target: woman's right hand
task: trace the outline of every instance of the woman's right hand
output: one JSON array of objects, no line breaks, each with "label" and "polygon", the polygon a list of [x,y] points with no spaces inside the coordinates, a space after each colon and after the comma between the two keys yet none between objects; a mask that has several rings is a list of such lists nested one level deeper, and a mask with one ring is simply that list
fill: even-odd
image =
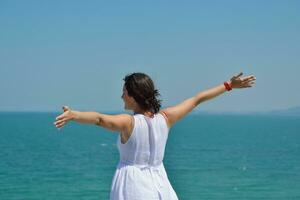
[{"label": "woman's right hand", "polygon": [[57,127],[55,128],[60,128],[64,126],[65,124],[71,120],[73,120],[75,117],[75,112],[72,110],[67,106],[63,106],[63,112],[64,110],[63,114],[62,114],[57,117],[56,118],[56,122],[55,120],[54,125]]}]

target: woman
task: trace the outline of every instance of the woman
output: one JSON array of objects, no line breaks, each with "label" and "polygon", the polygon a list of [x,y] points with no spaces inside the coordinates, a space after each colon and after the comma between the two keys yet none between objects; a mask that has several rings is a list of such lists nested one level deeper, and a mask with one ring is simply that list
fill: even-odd
[{"label": "woman", "polygon": [[202,102],[206,101],[234,88],[244,88],[251,87],[255,80],[254,76],[241,77],[243,73],[242,72],[229,80],[215,87],[199,93],[177,105],[160,110],[161,105],[160,101],[157,97],[160,95],[153,82],[149,76],[143,73],[133,73],[125,77],[122,98],[125,105],[125,109],[133,111],[133,115],[126,114],[110,115],[94,112],[81,112],[72,110],[66,106],[63,107],[64,113],[57,117],[55,123],[56,128],[61,128],[68,122],[72,120],[81,123],[98,125],[112,131],[119,133],[118,142],[118,147],[120,155],[120,160],[113,179],[111,187],[110,200],[149,200],[155,199],[174,200],[178,198],[169,181],[163,163],[164,152],[169,130],[176,122],[185,116]]}]

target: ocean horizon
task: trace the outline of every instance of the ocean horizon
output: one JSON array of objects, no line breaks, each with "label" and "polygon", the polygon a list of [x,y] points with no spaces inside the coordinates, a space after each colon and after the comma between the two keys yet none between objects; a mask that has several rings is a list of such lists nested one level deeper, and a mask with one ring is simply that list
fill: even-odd
[{"label": "ocean horizon", "polygon": [[[229,199],[300,199],[300,134],[300,116],[261,115],[253,114],[198,114],[194,113],[187,116],[173,126],[170,130],[169,137],[165,152],[164,163],[168,176],[173,187],[180,199]],[[6,200],[25,199],[63,200],[76,199],[90,200],[95,199],[108,199],[113,175],[119,160],[119,156],[116,144],[118,135],[101,127],[71,122],[59,130],[52,124],[59,113],[53,112],[0,112],[0,161],[0,199]]]}]

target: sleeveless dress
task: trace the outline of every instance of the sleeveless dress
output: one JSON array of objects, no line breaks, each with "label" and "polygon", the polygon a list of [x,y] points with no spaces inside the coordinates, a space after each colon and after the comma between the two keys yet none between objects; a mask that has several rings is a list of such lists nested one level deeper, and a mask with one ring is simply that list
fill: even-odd
[{"label": "sleeveless dress", "polygon": [[120,155],[120,160],[113,178],[110,195],[110,200],[178,200],[178,198],[170,183],[163,164],[164,153],[169,131],[167,124],[163,115],[159,113],[156,113],[153,118],[148,117],[141,114],[134,114],[134,127],[131,135],[125,144],[122,144],[120,134],[117,141],[117,145]]}]

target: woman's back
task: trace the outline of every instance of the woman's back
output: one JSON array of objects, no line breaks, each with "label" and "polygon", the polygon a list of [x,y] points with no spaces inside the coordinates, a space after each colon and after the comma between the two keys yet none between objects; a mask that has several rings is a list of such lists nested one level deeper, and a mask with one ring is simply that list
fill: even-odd
[{"label": "woman's back", "polygon": [[132,200],[137,199],[167,199],[169,200],[178,199],[168,179],[163,163],[165,148],[168,136],[169,129],[165,120],[162,114],[158,113],[152,118],[139,114],[134,114],[134,127],[130,137],[124,145],[121,141],[121,137],[118,137],[118,142],[117,142],[120,155],[120,160],[112,184],[110,199],[116,199],[120,200],[124,199],[128,199]]},{"label": "woman's back", "polygon": [[141,114],[134,114],[134,127],[130,137],[125,144],[122,143],[120,136],[118,139],[118,147],[120,154],[120,161],[129,164],[146,165],[153,166],[161,164],[164,156],[165,147],[167,140],[169,131],[165,119],[159,112],[151,118]]}]

